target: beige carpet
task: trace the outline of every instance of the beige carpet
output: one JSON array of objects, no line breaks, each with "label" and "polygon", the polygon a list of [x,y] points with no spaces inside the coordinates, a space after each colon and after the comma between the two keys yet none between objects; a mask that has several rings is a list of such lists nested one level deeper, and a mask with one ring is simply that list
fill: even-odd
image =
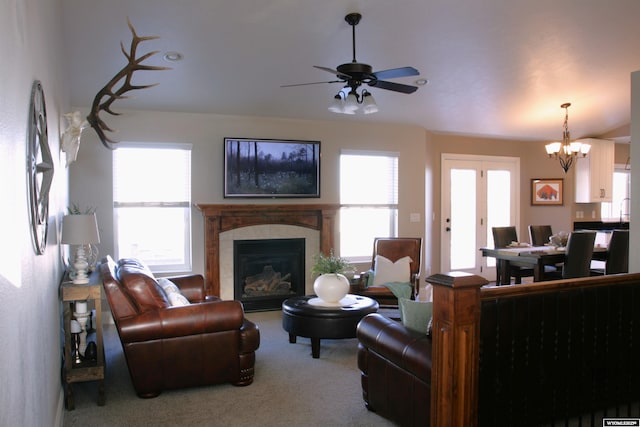
[{"label": "beige carpet", "polygon": [[155,399],[140,399],[134,393],[115,328],[111,325],[105,327],[105,344],[107,361],[106,394],[106,406],[96,406],[97,386],[91,382],[74,384],[76,410],[64,412],[64,426],[168,426],[185,425],[196,426],[390,426],[394,425],[366,409],[361,396],[360,376],[356,360],[357,339],[322,340],[320,359],[312,359],[309,338],[298,338],[297,344],[289,344],[288,335],[281,327],[281,311],[247,313],[250,319],[260,326],[261,334],[261,345],[256,355],[256,371],[254,383],[246,388],[222,385],[164,392]]}]

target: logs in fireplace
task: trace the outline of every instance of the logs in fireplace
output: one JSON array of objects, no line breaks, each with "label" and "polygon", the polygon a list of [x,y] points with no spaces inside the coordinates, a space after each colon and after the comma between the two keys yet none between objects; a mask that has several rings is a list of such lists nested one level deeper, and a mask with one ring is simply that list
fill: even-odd
[{"label": "logs in fireplace", "polygon": [[305,285],[305,239],[301,238],[275,239],[241,240],[234,241],[234,299],[241,301],[246,311],[280,310],[283,301],[293,296],[304,295]]}]

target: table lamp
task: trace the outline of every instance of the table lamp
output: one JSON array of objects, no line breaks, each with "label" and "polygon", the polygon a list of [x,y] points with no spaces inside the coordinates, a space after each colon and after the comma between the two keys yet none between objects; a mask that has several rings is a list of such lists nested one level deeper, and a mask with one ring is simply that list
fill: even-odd
[{"label": "table lamp", "polygon": [[93,213],[91,214],[73,214],[64,216],[63,220],[62,235],[62,244],[76,245],[75,257],[73,264],[75,273],[72,278],[74,284],[87,284],[89,281],[87,273],[88,273],[89,263],[87,259],[87,252],[92,253],[91,245],[100,243],[96,217]]}]

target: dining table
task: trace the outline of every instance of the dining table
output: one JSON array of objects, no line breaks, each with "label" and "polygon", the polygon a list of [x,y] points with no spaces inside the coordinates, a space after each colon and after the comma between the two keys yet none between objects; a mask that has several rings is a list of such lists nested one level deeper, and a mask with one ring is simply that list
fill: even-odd
[{"label": "dining table", "polygon": [[[497,273],[496,284],[501,285],[506,284],[510,284],[511,278],[509,273],[511,264],[531,268],[533,269],[533,282],[544,281],[545,266],[553,266],[564,262],[566,255],[565,247],[545,246],[515,245],[514,246],[502,248],[480,248],[483,257],[491,257],[495,258],[498,266]],[[600,245],[595,245],[593,251],[592,260],[598,260],[602,261],[606,260],[607,248]]]}]

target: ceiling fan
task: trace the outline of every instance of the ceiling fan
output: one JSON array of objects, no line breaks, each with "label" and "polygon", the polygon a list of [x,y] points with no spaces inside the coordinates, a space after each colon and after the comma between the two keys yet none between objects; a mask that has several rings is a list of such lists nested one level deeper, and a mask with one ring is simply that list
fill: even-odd
[{"label": "ceiling fan", "polygon": [[[357,104],[368,103],[373,102],[371,95],[368,91],[363,90],[361,95],[355,91],[363,84],[373,87],[408,94],[415,92],[419,87],[387,81],[383,79],[389,79],[419,75],[419,71],[413,67],[404,67],[384,70],[373,72],[372,66],[368,64],[357,62],[356,57],[355,28],[363,16],[358,13],[351,13],[345,16],[345,20],[352,28],[352,35],[353,57],[352,62],[339,65],[334,69],[321,66],[315,66],[313,67],[334,74],[338,80],[296,84],[284,85],[280,87],[289,87],[329,83],[344,83],[344,88],[334,99],[340,101],[344,95],[346,104],[350,101],[349,96],[356,98],[350,100],[358,103],[354,106],[357,110]],[[329,108],[331,111],[353,114],[354,109],[352,105],[352,108],[347,110],[339,111]]]}]

